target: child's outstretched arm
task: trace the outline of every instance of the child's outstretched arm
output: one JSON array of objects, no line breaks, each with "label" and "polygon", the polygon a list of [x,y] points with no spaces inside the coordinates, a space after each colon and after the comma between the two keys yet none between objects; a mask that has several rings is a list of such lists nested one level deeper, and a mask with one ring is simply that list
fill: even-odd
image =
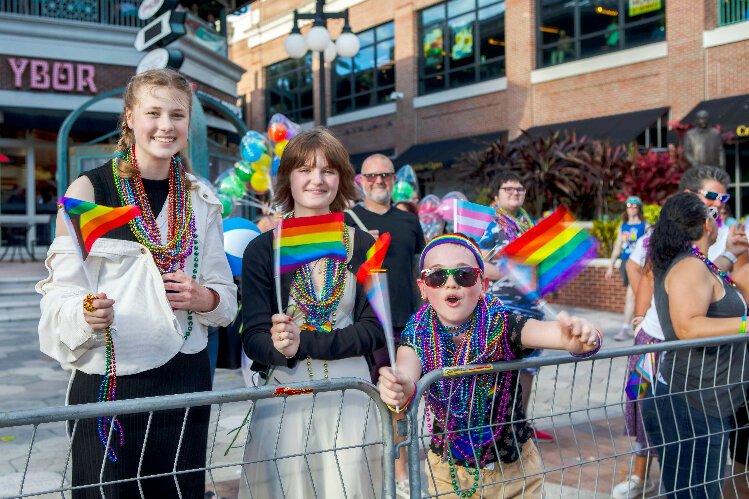
[{"label": "child's outstretched arm", "polygon": [[541,348],[565,350],[574,355],[582,355],[598,351],[602,342],[602,336],[598,327],[586,319],[570,315],[563,311],[558,314],[556,321],[540,321],[532,319],[528,320],[521,331],[521,342],[524,347],[537,349]]},{"label": "child's outstretched arm", "polygon": [[422,366],[419,358],[414,349],[408,346],[400,346],[397,351],[396,368],[394,373],[392,368],[388,367],[384,367],[380,368],[378,386],[381,398],[387,405],[394,407],[404,408],[413,396],[416,388],[415,384],[420,378],[422,374]]}]

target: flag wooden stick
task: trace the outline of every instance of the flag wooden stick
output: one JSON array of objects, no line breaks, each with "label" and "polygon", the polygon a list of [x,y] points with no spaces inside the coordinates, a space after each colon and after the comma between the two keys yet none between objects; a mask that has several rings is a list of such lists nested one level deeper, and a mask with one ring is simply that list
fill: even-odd
[{"label": "flag wooden stick", "polygon": [[282,306],[281,292],[280,261],[281,238],[283,219],[280,219],[276,228],[276,242],[274,250],[274,276],[278,313],[284,313]]},{"label": "flag wooden stick", "polygon": [[[77,239],[75,235],[75,230],[72,221],[69,216],[67,212],[64,208],[60,208],[63,214],[63,218],[65,222],[66,227],[74,245],[78,246],[80,244]],[[89,289],[93,290],[93,294],[97,296],[97,287],[94,282],[88,270],[84,259],[81,257],[81,265],[85,276],[89,286]],[[83,253],[79,247],[79,252]]]}]

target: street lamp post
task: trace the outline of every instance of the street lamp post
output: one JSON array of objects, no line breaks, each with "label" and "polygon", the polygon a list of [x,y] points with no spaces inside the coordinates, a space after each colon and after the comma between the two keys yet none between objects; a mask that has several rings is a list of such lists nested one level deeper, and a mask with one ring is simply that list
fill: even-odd
[{"label": "street lamp post", "polygon": [[[291,58],[301,58],[305,56],[308,49],[318,53],[320,76],[319,84],[320,94],[320,101],[319,116],[321,125],[327,125],[325,72],[325,62],[332,62],[337,55],[345,57],[353,57],[358,53],[360,46],[359,38],[351,31],[348,18],[348,9],[342,12],[324,12],[325,0],[316,0],[315,13],[300,13],[295,9],[292,30],[285,41],[284,46],[287,53]],[[330,19],[344,19],[344,26],[342,32],[333,44],[325,23]],[[313,25],[305,37],[301,34],[298,24],[300,20],[313,20]]]}]

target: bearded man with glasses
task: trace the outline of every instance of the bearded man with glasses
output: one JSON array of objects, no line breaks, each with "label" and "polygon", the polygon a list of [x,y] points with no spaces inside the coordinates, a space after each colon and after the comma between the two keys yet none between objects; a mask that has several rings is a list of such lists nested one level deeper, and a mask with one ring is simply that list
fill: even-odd
[{"label": "bearded man with glasses", "polygon": [[[421,252],[425,244],[423,232],[417,216],[409,212],[403,211],[393,206],[392,198],[395,181],[395,172],[392,160],[381,154],[375,154],[366,158],[361,168],[362,187],[366,198],[362,202],[344,213],[347,225],[357,225],[360,229],[370,232],[376,239],[382,233],[388,232],[392,239],[383,266],[388,272],[388,287],[394,333],[397,348],[400,338],[400,334],[411,316],[420,306],[415,286],[415,259]],[[406,455],[405,448],[401,448],[400,458],[396,462],[396,494],[398,498],[409,498],[409,488]],[[376,385],[379,377],[378,371],[381,367],[390,366],[387,348],[382,348],[373,353],[372,380]],[[393,420],[403,419],[403,413],[393,413]]]},{"label": "bearded man with glasses", "polygon": [[[486,263],[485,276],[491,281],[487,291],[487,295],[499,297],[504,305],[515,313],[521,314],[539,320],[543,320],[543,314],[531,299],[526,296],[509,276],[503,275],[497,265],[491,263],[492,258],[504,247],[536,224],[531,217],[522,207],[525,200],[526,190],[519,176],[512,173],[502,173],[497,179],[497,193],[495,197],[496,218],[487,228],[478,243]],[[537,368],[525,368],[520,371],[519,381],[523,407],[526,415],[534,378],[537,373]],[[550,442],[554,439],[551,434],[538,430],[533,430],[536,440]],[[543,350],[535,350],[530,356],[540,356]]]}]

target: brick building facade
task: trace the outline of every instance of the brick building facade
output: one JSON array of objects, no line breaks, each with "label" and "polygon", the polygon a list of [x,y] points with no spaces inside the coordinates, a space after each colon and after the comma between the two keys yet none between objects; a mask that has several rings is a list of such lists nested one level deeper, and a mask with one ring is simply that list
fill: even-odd
[{"label": "brick building facade", "polygon": [[[326,8],[337,11],[349,8],[352,31],[359,33],[391,21],[394,25],[395,99],[383,104],[339,115],[331,114],[331,91],[335,94],[335,86],[328,77],[328,123],[343,140],[352,154],[386,150],[397,160],[413,146],[497,132],[514,138],[524,129],[646,110],[667,109],[662,122],[684,119],[700,102],[749,94],[749,73],[741,70],[749,50],[749,24],[742,22],[718,27],[719,3],[714,0],[633,2],[661,8],[661,38],[591,57],[581,57],[543,68],[538,54],[542,32],[559,28],[544,25],[536,10],[555,1],[504,0],[503,11],[504,76],[433,93],[419,94],[420,16],[424,9],[447,2],[439,0],[338,0]],[[283,44],[291,28],[292,10],[311,12],[314,2],[293,0],[255,1],[251,13],[235,19],[229,58],[247,70],[237,89],[246,98],[250,127],[263,130],[268,117],[266,101],[267,68],[288,58]],[[315,122],[319,122],[318,61],[313,56]],[[328,25],[334,39],[342,25],[331,20]],[[607,12],[623,20],[629,13]],[[619,6],[632,8],[632,1],[621,0]],[[478,10],[490,0],[478,2]],[[642,129],[652,125],[643,122]]]}]

